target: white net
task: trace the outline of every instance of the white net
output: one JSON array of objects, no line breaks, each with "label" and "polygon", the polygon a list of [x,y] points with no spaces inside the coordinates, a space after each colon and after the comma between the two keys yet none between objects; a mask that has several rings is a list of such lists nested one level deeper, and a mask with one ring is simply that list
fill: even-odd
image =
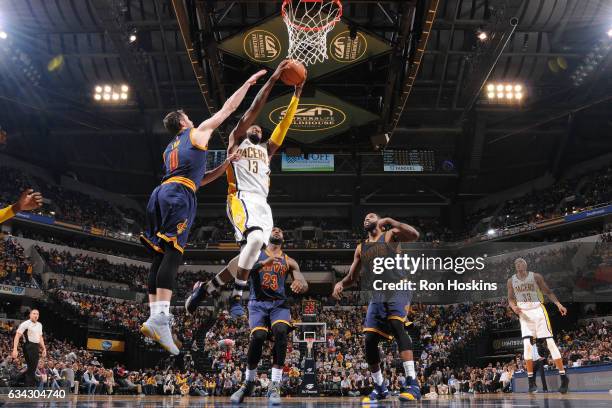
[{"label": "white net", "polygon": [[288,30],[289,40],[288,57],[299,61],[306,65],[322,62],[328,58],[327,51],[327,34],[332,30],[342,14],[342,6],[340,0],[283,0],[282,15]]}]

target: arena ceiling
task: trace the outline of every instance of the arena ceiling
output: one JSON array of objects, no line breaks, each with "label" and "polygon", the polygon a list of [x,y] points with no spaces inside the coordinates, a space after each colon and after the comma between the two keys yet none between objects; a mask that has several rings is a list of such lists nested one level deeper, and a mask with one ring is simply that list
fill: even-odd
[{"label": "arena ceiling", "polygon": [[[336,174],[316,177],[317,183],[296,183],[296,178],[307,176],[274,173],[271,201],[284,202],[330,201],[353,202],[390,202],[439,205],[461,198],[470,199],[521,183],[548,172],[558,176],[571,164],[612,150],[610,112],[612,107],[611,56],[607,32],[612,26],[612,4],[604,0],[453,0],[371,1],[345,1],[344,21],[357,31],[367,33],[389,44],[391,51],[312,80],[313,86],[379,116],[380,120],[309,145],[288,142],[308,152],[339,153]],[[206,117],[259,66],[220,49],[221,42],[280,13],[280,1],[224,1],[174,0],[182,9],[195,52],[188,56],[171,0],[0,0],[0,28],[10,35],[0,46],[0,125],[9,131],[8,153],[50,169],[55,174],[74,174],[80,179],[117,192],[144,198],[160,177],[161,153],[168,139],[160,123],[165,111],[183,106],[194,119]],[[441,174],[398,175],[392,184],[381,170],[379,154],[372,145],[372,137],[388,134],[390,148],[429,148],[453,162],[457,171]],[[486,80],[525,83],[526,97],[521,107],[484,104],[482,96]],[[116,107],[100,106],[92,97],[94,85],[111,82],[131,85],[129,103]],[[577,87],[572,76],[581,65],[587,72],[583,82]],[[200,83],[196,81],[190,57],[194,58],[204,74]],[[223,201],[223,183],[217,183],[212,192],[213,200]],[[479,41],[476,35],[480,30],[488,33],[487,41]],[[221,136],[210,147],[224,148]],[[138,38],[134,44],[127,40],[133,32]],[[436,18],[427,19],[431,9]]]}]

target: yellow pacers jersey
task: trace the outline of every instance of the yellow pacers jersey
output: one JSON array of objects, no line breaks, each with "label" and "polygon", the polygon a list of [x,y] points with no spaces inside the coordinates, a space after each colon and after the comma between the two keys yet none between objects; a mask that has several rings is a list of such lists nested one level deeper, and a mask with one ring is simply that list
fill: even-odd
[{"label": "yellow pacers jersey", "polygon": [[526,278],[521,281],[515,273],[512,278],[512,284],[514,291],[516,301],[519,308],[524,310],[533,309],[541,306],[542,300],[541,294],[533,272],[529,272]]},{"label": "yellow pacers jersey", "polygon": [[228,194],[235,194],[238,192],[245,192],[252,193],[267,197],[269,190],[269,179],[270,169],[267,148],[265,144],[254,144],[246,137],[243,142],[239,145],[238,150],[241,154],[240,160],[233,162],[227,171],[229,189]]}]

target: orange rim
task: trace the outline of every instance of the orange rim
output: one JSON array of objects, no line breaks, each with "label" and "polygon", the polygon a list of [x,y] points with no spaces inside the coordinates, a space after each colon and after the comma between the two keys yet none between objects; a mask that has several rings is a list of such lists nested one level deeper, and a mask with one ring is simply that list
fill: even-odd
[{"label": "orange rim", "polygon": [[[281,14],[285,22],[293,27],[302,31],[313,32],[320,31],[330,26],[335,25],[335,23],[339,21],[342,15],[343,9],[342,5],[340,0],[331,0],[331,3],[335,3],[339,10],[338,15],[331,21],[324,25],[320,27],[307,27],[296,24],[291,20],[286,11],[286,5],[292,0],[284,0],[282,4],[281,10]],[[306,2],[322,2],[325,0],[300,0]]]}]

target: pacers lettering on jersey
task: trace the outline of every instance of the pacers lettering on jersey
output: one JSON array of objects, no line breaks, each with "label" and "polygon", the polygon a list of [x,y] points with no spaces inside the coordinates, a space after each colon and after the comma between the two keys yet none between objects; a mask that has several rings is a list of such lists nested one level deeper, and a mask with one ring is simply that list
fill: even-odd
[{"label": "pacers lettering on jersey", "polygon": [[525,282],[527,283],[523,283],[515,284],[514,287],[515,292],[517,292],[536,291],[537,290],[534,283],[530,282]]},{"label": "pacers lettering on jersey", "polygon": [[266,151],[265,150],[259,149],[252,147],[248,147],[243,149],[238,149],[238,153],[240,154],[242,158],[251,159],[258,159],[263,160],[267,162],[268,160],[268,156]]}]

